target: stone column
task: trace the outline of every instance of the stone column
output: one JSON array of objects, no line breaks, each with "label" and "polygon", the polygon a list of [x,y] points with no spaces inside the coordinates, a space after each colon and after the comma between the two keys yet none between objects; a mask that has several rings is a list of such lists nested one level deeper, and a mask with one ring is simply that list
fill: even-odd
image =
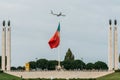
[{"label": "stone column", "polygon": [[5,70],[6,64],[5,66],[5,62],[6,50],[6,32],[5,21],[3,21],[2,34],[2,70]]},{"label": "stone column", "polygon": [[7,70],[10,71],[11,69],[11,32],[10,21],[8,21],[7,34],[7,45],[6,49],[7,57]]},{"label": "stone column", "polygon": [[115,19],[114,24],[115,24],[114,31],[114,69],[117,70],[118,70],[118,63],[119,59],[118,54],[118,35],[117,28],[116,24],[117,26],[117,21]]},{"label": "stone column", "polygon": [[112,50],[112,33],[111,20],[109,20],[109,25],[110,25],[108,33],[108,70],[113,70],[113,58],[112,55],[113,57]]}]

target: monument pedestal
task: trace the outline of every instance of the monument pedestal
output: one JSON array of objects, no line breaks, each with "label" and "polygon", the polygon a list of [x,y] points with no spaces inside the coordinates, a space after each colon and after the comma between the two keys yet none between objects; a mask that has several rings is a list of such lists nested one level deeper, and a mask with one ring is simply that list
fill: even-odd
[{"label": "monument pedestal", "polygon": [[56,71],[57,69],[58,71],[63,69],[62,68],[60,65],[57,65],[56,67]]}]

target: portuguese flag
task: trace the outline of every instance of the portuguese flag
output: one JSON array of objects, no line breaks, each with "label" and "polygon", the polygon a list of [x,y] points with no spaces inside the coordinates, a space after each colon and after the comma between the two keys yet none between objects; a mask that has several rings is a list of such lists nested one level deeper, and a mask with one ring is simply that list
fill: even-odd
[{"label": "portuguese flag", "polygon": [[51,49],[56,48],[59,46],[60,42],[60,22],[56,31],[52,37],[50,39],[48,43]]}]

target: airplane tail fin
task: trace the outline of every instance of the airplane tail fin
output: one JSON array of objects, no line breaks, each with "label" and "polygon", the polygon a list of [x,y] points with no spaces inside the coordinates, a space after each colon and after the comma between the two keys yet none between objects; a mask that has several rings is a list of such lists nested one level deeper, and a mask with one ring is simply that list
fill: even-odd
[{"label": "airplane tail fin", "polygon": [[51,14],[53,14],[53,11],[51,9]]},{"label": "airplane tail fin", "polygon": [[63,15],[61,16],[65,16],[67,15]]}]

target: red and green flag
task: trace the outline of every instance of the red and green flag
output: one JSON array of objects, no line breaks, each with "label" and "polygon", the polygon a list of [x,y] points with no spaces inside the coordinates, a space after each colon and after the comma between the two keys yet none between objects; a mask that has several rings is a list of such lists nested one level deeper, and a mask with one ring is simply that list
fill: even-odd
[{"label": "red and green flag", "polygon": [[56,31],[52,37],[50,39],[48,43],[51,49],[56,48],[59,46],[60,42],[60,22]]}]

